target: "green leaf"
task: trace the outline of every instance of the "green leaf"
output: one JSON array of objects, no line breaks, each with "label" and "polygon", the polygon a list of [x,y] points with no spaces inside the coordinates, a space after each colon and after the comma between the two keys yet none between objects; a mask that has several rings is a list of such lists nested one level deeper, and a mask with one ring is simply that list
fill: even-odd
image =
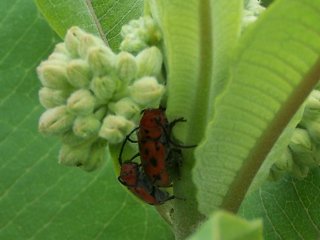
[{"label": "green leaf", "polygon": [[219,207],[236,211],[240,205],[253,179],[270,150],[288,123],[319,79],[320,75],[320,63],[318,59],[320,51],[319,43],[320,39],[320,14],[320,1],[304,2],[294,0],[279,0],[269,7],[253,26],[246,30],[240,41],[231,70],[232,76],[227,89],[221,98],[217,99],[215,107],[215,114],[208,127],[206,137],[196,150],[197,161],[194,171],[194,180],[198,188],[199,209],[204,214],[208,214]]},{"label": "green leaf", "polygon": [[139,202],[121,186],[117,180],[110,159],[101,170],[88,174],[79,169],[63,167],[57,164],[59,146],[56,139],[45,138],[38,133],[37,128],[39,116],[43,110],[38,101],[38,92],[40,84],[35,72],[35,68],[53,49],[58,38],[39,15],[33,1],[28,1],[0,1],[1,16],[0,55],[0,109],[1,113],[0,128],[0,150],[1,154],[0,163],[0,239],[8,240],[31,239],[158,239],[174,239],[171,231],[167,225],[158,215],[153,207]]},{"label": "green leaf", "polygon": [[58,34],[62,38],[65,36],[66,30],[72,26],[78,26],[80,27],[88,32],[98,35],[109,44],[112,49],[118,50],[120,41],[121,40],[120,33],[121,27],[132,19],[139,18],[143,13],[143,0],[124,0],[120,1],[112,0],[96,0],[98,1],[83,0],[75,2],[70,0],[66,1],[62,0],[55,0],[51,1],[43,0],[36,0],[38,6],[50,25]]},{"label": "green leaf", "polygon": [[[162,30],[167,61],[166,65],[168,72],[168,93],[167,112],[169,119],[184,117],[188,123],[179,125],[175,129],[175,135],[183,142],[190,145],[199,142],[203,136],[205,129],[209,112],[210,103],[224,87],[224,81],[228,76],[228,70],[227,65],[231,57],[225,52],[235,45],[240,31],[240,21],[242,6],[242,1],[171,1],[157,1],[149,0],[152,15],[157,19]],[[174,191],[176,196],[187,198],[186,202],[176,201],[175,205],[176,235],[178,239],[187,236],[203,217],[199,214],[196,198],[196,192],[191,173],[195,160],[192,152],[188,151],[184,156],[181,172],[181,181],[174,182]],[[212,85],[211,81],[213,74],[217,81]],[[205,90],[212,88],[212,96]],[[220,9],[230,9],[224,11]],[[219,31],[223,33],[218,35]]]},{"label": "green leaf", "polygon": [[209,219],[209,220],[204,223],[195,234],[187,239],[192,240],[262,240],[262,221],[258,220],[253,221],[249,222],[236,216],[224,211],[218,211],[213,214]]},{"label": "green leaf", "polygon": [[319,196],[320,192],[319,188],[320,176],[320,171],[318,167],[312,171],[307,178],[301,181],[288,176],[277,182],[268,182],[259,189],[247,197],[241,206],[239,214],[249,219],[253,219],[257,217],[262,217],[264,224],[264,236],[266,240],[291,239],[318,239],[320,231],[320,224],[319,211],[320,205]]},{"label": "green leaf", "polygon": [[[166,68],[168,73],[167,87],[168,95],[167,110],[166,110],[169,120],[181,117],[187,118],[187,123],[179,124],[174,130],[175,136],[183,142],[190,144],[197,143],[201,138],[204,131],[204,122],[206,118],[208,96],[204,94],[198,96],[197,93],[203,88],[208,88],[210,71],[204,71],[200,79],[200,63],[208,57],[208,64],[211,65],[211,51],[212,47],[211,38],[211,28],[209,12],[210,10],[208,0],[202,1],[193,0],[189,1],[179,0],[167,0],[161,1],[149,0],[149,5],[152,15],[158,22],[163,34],[166,64]],[[180,173],[180,177],[181,181],[174,182],[174,195],[188,200],[184,201],[174,201],[174,226],[176,239],[185,239],[197,226],[204,217],[199,214],[197,203],[195,198],[196,190],[191,179],[191,170],[194,164],[194,160],[191,153],[184,155],[183,163]],[[191,140],[192,141],[188,141],[188,133],[196,120],[198,120],[198,127]],[[201,59],[201,50],[200,46],[206,47],[202,51],[205,56]],[[200,23],[204,24],[203,29],[199,29]],[[203,35],[205,30],[209,30],[209,34]],[[200,16],[200,8],[205,11]],[[202,101],[203,105],[198,106],[199,101]],[[198,112],[193,110],[198,108]]]}]

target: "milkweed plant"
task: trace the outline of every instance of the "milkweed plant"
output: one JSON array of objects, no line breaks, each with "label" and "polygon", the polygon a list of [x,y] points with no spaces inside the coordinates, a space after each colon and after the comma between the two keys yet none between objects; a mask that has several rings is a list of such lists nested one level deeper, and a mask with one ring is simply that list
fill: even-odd
[{"label": "milkweed plant", "polygon": [[[258,0],[235,1],[210,0],[200,1],[159,1],[149,0],[144,3],[144,15],[123,25],[120,33],[122,39],[116,48],[111,48],[106,40],[77,26],[70,26],[64,37],[64,41],[57,44],[47,60],[42,61],[36,70],[42,86],[39,92],[40,103],[45,109],[39,120],[39,131],[46,135],[58,136],[61,146],[58,158],[61,165],[76,167],[89,172],[100,168],[109,158],[113,159],[117,175],[119,170],[118,157],[121,144],[132,130],[139,125],[142,109],[165,107],[169,121],[182,117],[187,121],[176,126],[172,135],[182,143],[197,144],[196,148],[182,149],[183,159],[180,168],[180,177],[174,180],[172,191],[178,199],[166,202],[163,206],[157,207],[158,212],[172,227],[176,239],[259,239],[274,239],[272,234],[263,232],[267,219],[245,220],[244,208],[241,203],[267,184],[274,184],[285,179],[302,182],[320,168],[320,86],[318,82],[320,75],[320,1],[277,0],[265,9]],[[128,143],[129,147],[123,153],[128,156],[138,150],[136,144]],[[320,231],[316,227],[307,233],[302,232],[300,236],[315,237]],[[320,222],[320,214],[313,216],[315,224]],[[278,237],[285,233],[279,232]]]}]

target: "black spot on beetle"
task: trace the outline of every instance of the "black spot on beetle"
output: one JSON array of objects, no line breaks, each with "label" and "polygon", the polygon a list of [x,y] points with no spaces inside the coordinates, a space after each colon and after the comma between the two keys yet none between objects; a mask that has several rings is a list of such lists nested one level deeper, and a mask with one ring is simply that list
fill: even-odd
[{"label": "black spot on beetle", "polygon": [[157,167],[157,165],[158,163],[156,158],[152,157],[150,160],[150,162],[153,167]]},{"label": "black spot on beetle", "polygon": [[161,175],[157,174],[155,175],[153,175],[153,177],[155,180],[156,181],[162,180],[161,179]]},{"label": "black spot on beetle", "polygon": [[157,142],[156,141],[156,146],[155,147],[156,151],[159,151],[160,149],[160,144]]},{"label": "black spot on beetle", "polygon": [[147,148],[144,149],[144,153],[147,157],[149,154],[149,149]]}]

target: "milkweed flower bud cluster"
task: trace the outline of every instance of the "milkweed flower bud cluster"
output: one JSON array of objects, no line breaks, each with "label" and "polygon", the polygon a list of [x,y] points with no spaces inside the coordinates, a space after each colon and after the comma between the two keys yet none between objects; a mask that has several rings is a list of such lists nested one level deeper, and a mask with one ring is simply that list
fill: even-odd
[{"label": "milkweed flower bud cluster", "polygon": [[43,86],[39,92],[40,102],[47,110],[40,116],[39,129],[43,134],[59,136],[62,142],[59,158],[60,163],[69,166],[76,166],[88,171],[98,168],[103,162],[107,144],[116,144],[122,142],[125,137],[137,124],[142,109],[158,106],[165,91],[164,85],[159,81],[163,62],[161,51],[154,45],[159,44],[161,37],[160,32],[151,17],[145,17],[130,22],[128,25],[124,26],[121,33],[124,39],[121,45],[121,52],[116,55],[100,38],[88,33],[77,27],[70,28],[65,37],[65,41],[56,45],[54,52],[38,66],[37,71],[40,80]]},{"label": "milkweed flower bud cluster", "polygon": [[293,134],[287,147],[281,158],[277,160],[271,169],[270,174],[271,179],[277,179],[282,176],[285,172],[289,172],[292,175],[300,179],[305,178],[308,174],[309,170],[315,167],[319,167],[320,163],[320,93],[319,89],[314,89],[311,93],[305,102],[303,117],[298,125],[294,130]]}]

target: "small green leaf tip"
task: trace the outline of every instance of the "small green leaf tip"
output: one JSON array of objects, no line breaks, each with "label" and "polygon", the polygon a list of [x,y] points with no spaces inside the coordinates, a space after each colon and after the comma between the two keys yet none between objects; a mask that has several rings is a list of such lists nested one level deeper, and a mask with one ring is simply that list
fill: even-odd
[{"label": "small green leaf tip", "polygon": [[133,21],[123,28],[129,45],[131,44],[127,35],[133,34],[143,44],[138,48],[134,49],[135,54],[125,51],[116,54],[99,38],[86,32],[78,27],[73,27],[68,30],[63,43],[57,44],[52,54],[38,66],[37,71],[40,80],[43,86],[39,91],[40,103],[47,109],[41,116],[39,122],[39,131],[45,134],[59,136],[63,144],[59,156],[59,163],[68,166],[75,166],[87,171],[91,171],[101,166],[105,157],[105,148],[108,144],[117,144],[123,141],[125,137],[138,123],[141,109],[158,106],[165,91],[165,86],[157,80],[166,78],[160,74],[163,63],[162,51],[153,45],[159,43],[161,35],[159,30],[150,16]]}]

